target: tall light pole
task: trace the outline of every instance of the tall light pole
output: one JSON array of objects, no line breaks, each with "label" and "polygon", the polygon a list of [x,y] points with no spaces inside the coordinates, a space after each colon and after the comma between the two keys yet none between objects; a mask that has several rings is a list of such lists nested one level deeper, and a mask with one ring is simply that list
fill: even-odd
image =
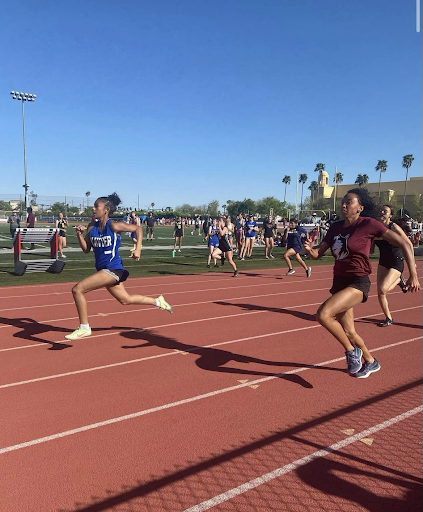
[{"label": "tall light pole", "polygon": [[28,196],[28,192],[29,186],[27,182],[27,173],[26,150],[25,123],[25,116],[24,107],[25,101],[31,102],[35,101],[36,95],[31,93],[26,93],[15,91],[11,91],[12,99],[16,100],[20,100],[22,103],[22,111],[23,133],[23,142],[24,164],[24,178],[25,182],[23,186],[25,190],[25,212],[29,205]]}]

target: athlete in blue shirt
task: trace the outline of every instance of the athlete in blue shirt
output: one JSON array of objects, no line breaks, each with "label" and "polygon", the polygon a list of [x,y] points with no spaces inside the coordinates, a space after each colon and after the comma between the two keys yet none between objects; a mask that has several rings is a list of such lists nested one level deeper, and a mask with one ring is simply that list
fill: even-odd
[{"label": "athlete in blue shirt", "polygon": [[307,278],[311,276],[311,267],[307,266],[301,257],[299,253],[307,236],[306,230],[298,225],[296,220],[290,220],[289,227],[285,230],[283,238],[286,242],[287,249],[284,255],[284,258],[288,266],[288,270],[286,275],[291,275],[295,273],[291,263],[290,257],[294,257],[299,264],[305,269]]},{"label": "athlete in blue shirt", "polygon": [[245,223],[244,226],[245,240],[245,244],[242,249],[241,256],[241,260],[245,258],[250,259],[252,258],[252,252],[256,235],[259,229],[257,223],[254,219],[254,215],[249,215],[248,219]]},{"label": "athlete in blue shirt", "polygon": [[[142,236],[141,226],[134,224],[128,224],[122,221],[113,221],[108,218],[114,212],[121,201],[117,194],[114,193],[106,197],[101,197],[96,200],[93,207],[93,221],[86,227],[82,225],[77,226],[76,231],[79,244],[84,253],[89,253],[92,247],[94,252],[96,273],[82,280],[73,287],[72,291],[80,322],[80,326],[73,332],[64,337],[69,340],[76,340],[91,335],[91,329],[88,322],[87,302],[85,296],[86,292],[104,288],[123,305],[136,304],[146,304],[155,305],[161,309],[173,312],[171,307],[161,295],[157,299],[141,295],[128,295],[123,283],[127,278],[129,274],[124,268],[119,252],[121,240],[120,232],[136,232],[136,247],[130,257],[136,261],[140,259]],[[87,228],[87,232],[84,238],[83,233]]]}]

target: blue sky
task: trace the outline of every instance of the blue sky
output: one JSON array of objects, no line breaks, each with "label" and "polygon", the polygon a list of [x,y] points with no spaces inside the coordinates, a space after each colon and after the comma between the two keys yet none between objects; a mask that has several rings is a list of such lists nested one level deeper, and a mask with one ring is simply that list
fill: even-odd
[{"label": "blue sky", "polygon": [[210,0],[119,0],[77,0],[69,2],[23,0],[17,3],[3,3],[0,24],[0,193],[20,194],[24,183],[21,106],[8,95],[12,89],[38,94],[35,103],[26,104],[28,179],[31,189],[40,195],[83,196],[88,189],[94,198],[117,190],[126,205],[135,205],[139,194],[141,208],[153,202],[157,207],[207,203],[215,198],[222,202],[273,195],[283,200],[282,177],[287,174],[293,178],[286,199],[295,203],[296,170],[309,176],[305,187],[318,177],[314,170],[316,162],[324,162],[332,180],[335,167],[344,174],[344,183],[353,183],[358,173],[367,173],[374,182],[379,178],[374,169],[378,159],[389,160],[384,180],[403,179],[402,156],[411,152],[415,157],[410,176],[422,175],[422,96],[421,33],[416,32],[416,0]]}]

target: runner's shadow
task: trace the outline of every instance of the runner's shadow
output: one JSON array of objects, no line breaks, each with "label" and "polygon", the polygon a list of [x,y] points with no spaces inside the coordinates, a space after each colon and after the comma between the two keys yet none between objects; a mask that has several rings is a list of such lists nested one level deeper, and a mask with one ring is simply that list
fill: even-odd
[{"label": "runner's shadow", "polygon": [[[393,325],[396,326],[406,327],[413,328],[421,330],[423,326],[421,325],[398,322],[394,320]],[[355,320],[355,322],[362,323],[368,323],[377,325],[384,320],[380,319],[376,319],[362,318],[360,319]]]},{"label": "runner's shadow", "polygon": [[216,304],[227,306],[235,306],[239,307],[244,310],[253,311],[269,311],[279,313],[288,314],[309,321],[316,322],[316,316],[314,315],[308,314],[301,311],[293,310],[282,308],[266,307],[254,304],[236,303],[227,302],[223,301],[214,301],[215,305]]},{"label": "runner's shadow", "polygon": [[260,376],[272,376],[293,382],[307,388],[313,388],[312,384],[296,374],[286,374],[271,372],[265,372],[225,366],[230,361],[246,364],[254,363],[269,366],[324,369],[332,371],[340,371],[344,372],[345,370],[337,368],[316,366],[307,364],[302,364],[291,362],[275,362],[238,354],[212,347],[204,347],[182,343],[172,338],[165,337],[151,332],[147,330],[140,330],[121,333],[123,337],[134,340],[145,340],[146,343],[129,346],[121,346],[125,349],[141,348],[150,346],[154,346],[169,350],[175,350],[184,353],[192,353],[199,356],[194,363],[200,368],[207,371]]},{"label": "runner's shadow", "polygon": [[[8,318],[0,317],[0,323],[22,329],[20,331],[13,333],[13,337],[35,342],[42,343],[52,346],[47,350],[62,350],[74,346],[69,343],[49,341],[38,336],[42,334],[53,331],[68,334],[72,332],[72,329],[58,327],[45,323],[40,323],[31,318]],[[93,328],[92,331],[117,330],[132,329],[128,327],[119,327],[113,326],[109,328]]]},{"label": "runner's shadow", "polygon": [[254,273],[246,271],[241,273],[243,274],[241,275],[248,277],[257,277],[270,279],[283,280],[283,277],[277,274],[266,274]]}]

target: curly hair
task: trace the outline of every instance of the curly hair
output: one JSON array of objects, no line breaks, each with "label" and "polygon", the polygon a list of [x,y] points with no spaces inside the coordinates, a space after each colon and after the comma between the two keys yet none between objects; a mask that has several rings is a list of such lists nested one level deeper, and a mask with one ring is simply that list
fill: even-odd
[{"label": "curly hair", "polygon": [[361,206],[363,206],[363,210],[359,216],[376,218],[380,217],[379,209],[375,202],[368,192],[367,188],[355,188],[348,190],[348,193],[352,193],[356,195]]},{"label": "curly hair", "polygon": [[121,199],[119,197],[116,192],[104,197],[99,197],[98,200],[102,201],[109,209],[109,215],[112,215],[116,210],[117,206],[121,203]]}]

